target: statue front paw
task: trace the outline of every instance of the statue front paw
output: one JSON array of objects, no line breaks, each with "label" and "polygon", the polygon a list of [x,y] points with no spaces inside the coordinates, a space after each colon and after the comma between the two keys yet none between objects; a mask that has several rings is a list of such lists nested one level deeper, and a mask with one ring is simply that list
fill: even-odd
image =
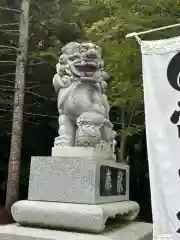
[{"label": "statue front paw", "polygon": [[65,137],[59,136],[60,137],[56,137],[54,143],[54,147],[71,147],[71,144],[70,139],[69,139]]},{"label": "statue front paw", "polygon": [[99,128],[98,128],[91,124],[87,124],[87,123],[79,127],[76,133],[76,146],[87,147],[96,147],[99,143],[101,139],[101,134]]}]

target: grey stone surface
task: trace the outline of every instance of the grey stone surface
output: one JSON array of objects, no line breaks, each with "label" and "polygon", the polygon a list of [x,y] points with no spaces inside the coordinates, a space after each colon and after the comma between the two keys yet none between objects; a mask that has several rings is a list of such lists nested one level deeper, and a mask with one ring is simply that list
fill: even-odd
[{"label": "grey stone surface", "polygon": [[45,202],[35,201],[30,201],[26,200],[17,202],[13,205],[11,211],[14,219],[18,224],[29,226],[48,227],[62,229],[62,228],[69,229],[74,229],[79,231],[100,232],[104,230],[106,222],[108,218],[115,218],[121,220],[131,221],[135,219],[139,212],[139,205],[135,202],[130,201],[111,203],[95,205],[82,204],[60,203]]},{"label": "grey stone surface", "polygon": [[[124,164],[109,160],[105,160],[102,153],[102,157],[93,157],[89,156],[79,157],[60,157],[32,157],[31,164],[30,174],[29,189],[28,200],[44,201],[57,202],[65,202],[93,204],[109,202],[114,202],[128,200],[129,198],[129,167]],[[121,195],[117,196],[100,196],[100,167],[103,165],[120,169],[124,169],[126,172],[126,194]]]},{"label": "grey stone surface", "polygon": [[23,227],[16,224],[0,226],[0,240],[153,240],[152,231],[152,224],[145,223],[141,222],[134,222],[129,224],[124,225],[120,224],[111,224],[103,234],[97,234],[79,233],[67,231],[63,231],[51,230],[35,228]]},{"label": "grey stone surface", "polygon": [[54,147],[67,147],[80,146],[91,147],[89,146],[97,147],[114,151],[116,142],[115,137],[116,133],[113,130],[113,126],[109,118],[109,106],[106,94],[107,82],[108,75],[104,70],[104,63],[101,57],[101,51],[99,47],[92,43],[83,43],[71,42],[62,48],[62,53],[56,66],[57,71],[53,79],[53,85],[58,95],[59,127],[58,136],[55,138]]},{"label": "grey stone surface", "polygon": [[62,147],[64,148],[57,147],[53,147],[52,150],[52,156],[55,157],[68,158],[73,158],[71,157],[78,158],[86,158],[93,159],[96,161],[98,161],[102,159],[105,160],[109,160],[116,161],[115,157],[112,151],[101,150],[97,148],[90,147],[86,148],[88,147]]}]

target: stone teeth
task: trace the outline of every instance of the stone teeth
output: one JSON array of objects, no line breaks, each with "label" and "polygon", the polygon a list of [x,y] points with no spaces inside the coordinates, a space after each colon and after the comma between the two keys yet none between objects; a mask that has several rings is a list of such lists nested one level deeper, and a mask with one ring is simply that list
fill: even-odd
[{"label": "stone teeth", "polygon": [[94,74],[91,72],[87,72],[86,75],[91,76]]},{"label": "stone teeth", "polygon": [[86,76],[85,72],[81,72],[81,76],[85,77]]}]

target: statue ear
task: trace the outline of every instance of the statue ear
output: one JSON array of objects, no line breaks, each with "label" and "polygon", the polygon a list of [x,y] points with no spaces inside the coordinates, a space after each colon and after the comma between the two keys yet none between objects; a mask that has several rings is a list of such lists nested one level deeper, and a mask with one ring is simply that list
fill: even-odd
[{"label": "statue ear", "polygon": [[109,77],[108,73],[104,71],[103,73],[103,77],[105,81],[109,79]]},{"label": "statue ear", "polygon": [[61,79],[59,75],[60,74],[55,74],[53,78],[53,85],[56,93],[58,93],[61,87]]},{"label": "statue ear", "polygon": [[101,57],[104,53],[104,51],[102,47],[96,46],[99,48],[97,49]]},{"label": "statue ear", "polygon": [[66,55],[67,53],[67,55],[71,55],[77,52],[78,52],[79,43],[75,42],[71,42],[66,45],[61,49],[62,53]]}]

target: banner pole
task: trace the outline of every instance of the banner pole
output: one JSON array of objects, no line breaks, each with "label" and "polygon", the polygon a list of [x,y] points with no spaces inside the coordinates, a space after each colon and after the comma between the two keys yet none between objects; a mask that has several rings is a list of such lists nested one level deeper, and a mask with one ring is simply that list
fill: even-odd
[{"label": "banner pole", "polygon": [[180,26],[180,23],[175,24],[166,26],[153,29],[147,30],[148,31],[137,32],[133,32],[126,35],[125,38],[128,38],[137,36],[147,34],[149,33],[158,31],[167,29]]}]

